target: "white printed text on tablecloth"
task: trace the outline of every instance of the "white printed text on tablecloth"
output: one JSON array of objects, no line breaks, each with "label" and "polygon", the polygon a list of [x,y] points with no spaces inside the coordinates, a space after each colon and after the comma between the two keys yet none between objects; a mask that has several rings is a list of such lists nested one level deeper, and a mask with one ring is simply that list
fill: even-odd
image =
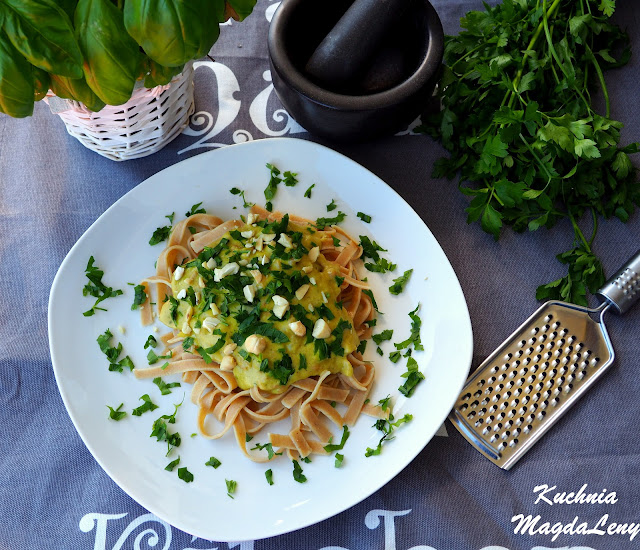
[{"label": "white printed text on tablecloth", "polygon": [[[173,529],[168,523],[149,513],[141,515],[129,521],[127,513],[116,514],[88,513],[79,521],[79,527],[82,532],[93,536],[93,550],[121,550],[125,549],[140,550],[151,548],[162,550],[223,550],[227,548],[231,550],[255,550],[256,541],[218,543],[206,541],[193,536],[187,546],[174,542]],[[392,511],[379,509],[374,509],[365,514],[364,525],[371,530],[381,529],[384,542],[381,550],[448,550],[444,548],[437,548],[427,545],[420,545],[407,548],[398,545],[395,525],[396,519],[410,514],[411,510]],[[596,550],[589,547],[581,546],[557,548],[553,549],[537,545],[530,550]],[[325,546],[316,550],[353,550],[340,546]],[[501,546],[485,546],[477,550],[512,550]],[[107,547],[107,540],[117,538],[112,547]],[[198,548],[191,547],[197,542]]]}]

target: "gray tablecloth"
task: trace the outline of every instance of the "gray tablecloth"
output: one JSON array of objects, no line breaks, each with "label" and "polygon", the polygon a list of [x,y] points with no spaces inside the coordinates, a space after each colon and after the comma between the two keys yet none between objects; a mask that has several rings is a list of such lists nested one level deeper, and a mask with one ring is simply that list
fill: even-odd
[{"label": "gray tablecloth", "polygon": [[[196,112],[189,130],[156,155],[134,161],[116,164],[86,149],[66,133],[62,122],[40,102],[31,118],[16,121],[0,114],[0,457],[0,549],[9,550],[36,548],[58,550],[140,548],[186,549],[235,548],[265,550],[303,548],[474,550],[558,548],[628,549],[640,544],[635,530],[640,519],[640,441],[637,418],[640,362],[638,355],[640,307],[623,317],[609,316],[608,325],[616,351],[616,365],[510,473],[500,470],[480,455],[448,424],[448,436],[435,437],[411,464],[389,484],[353,508],[309,528],[270,539],[233,544],[200,541],[151,517],[104,473],[80,440],[65,410],[54,380],[47,343],[47,301],[53,277],[69,248],[104,210],[145,178],[189,156],[231,143],[282,135],[313,140],[280,108],[269,78],[266,43],[267,24],[277,2],[262,0],[246,22],[225,26],[212,54],[217,63],[205,62],[196,69]],[[431,167],[444,150],[424,135],[402,135],[366,144],[330,145],[377,174],[402,195],[425,221],[450,259],[466,295],[474,331],[474,367],[537,307],[535,286],[564,275],[554,255],[571,247],[572,232],[563,222],[551,231],[515,235],[507,230],[499,242],[465,222],[467,200],[451,182],[431,178]],[[623,142],[640,140],[640,55],[640,11],[635,2],[619,2],[616,19],[630,30],[635,54],[628,66],[608,74],[613,118],[624,121]],[[609,275],[640,245],[640,218],[637,212],[626,225],[614,220],[602,224],[596,247]],[[615,504],[548,504],[535,490],[544,485],[562,492],[615,493]],[[459,16],[481,4],[472,0],[436,0],[435,5],[449,34],[457,31]],[[540,516],[539,524],[574,525],[576,534],[514,533],[517,514]],[[134,538],[146,528],[157,534],[137,542]],[[577,528],[582,522],[593,531],[587,536]],[[607,533],[614,523],[623,531]]]}]

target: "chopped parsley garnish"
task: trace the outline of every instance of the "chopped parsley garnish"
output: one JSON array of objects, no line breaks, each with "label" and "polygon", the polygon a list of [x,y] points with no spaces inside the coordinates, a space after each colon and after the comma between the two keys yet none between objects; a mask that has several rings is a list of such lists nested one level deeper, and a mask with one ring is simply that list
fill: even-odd
[{"label": "chopped parsley garnish", "polygon": [[204,208],[200,208],[203,202],[199,202],[199,203],[192,205],[190,210],[185,213],[185,217],[189,217],[198,214],[206,214],[206,210]]},{"label": "chopped parsley garnish", "polygon": [[218,458],[212,456],[205,464],[206,466],[210,466],[216,469],[221,465],[221,461],[217,459]]},{"label": "chopped parsley garnish", "polygon": [[237,187],[233,187],[230,191],[231,194],[240,196],[243,202],[243,208],[248,208],[254,205],[254,203],[248,202],[245,197],[245,191],[241,190]]},{"label": "chopped parsley garnish", "polygon": [[273,449],[272,445],[271,443],[261,444],[257,443],[255,447],[254,447],[249,450],[267,450],[268,456],[268,460],[272,460],[277,454],[279,456],[283,454],[283,452],[276,453]]},{"label": "chopped parsley garnish", "polygon": [[369,289],[363,289],[363,293],[370,297],[373,306],[375,310],[379,313],[381,313],[378,308],[378,306],[372,291]]},{"label": "chopped parsley garnish", "polygon": [[88,295],[97,298],[92,308],[82,313],[86,317],[91,316],[95,314],[96,310],[106,311],[106,309],[96,306],[103,301],[109,298],[118,296],[123,294],[122,290],[106,286],[102,281],[104,271],[94,265],[95,260],[91,255],[84,273],[90,281],[83,288],[83,297]]},{"label": "chopped parsley garnish", "polygon": [[369,237],[365,235],[360,235],[360,245],[363,249],[362,258],[370,258],[377,262],[380,258],[378,252],[385,252],[388,250],[381,247],[377,242],[371,241]]},{"label": "chopped parsley garnish", "polygon": [[269,372],[273,377],[277,379],[282,386],[285,386],[291,376],[295,371],[292,361],[291,357],[287,354],[283,353],[281,359],[274,361],[274,365],[273,369]]},{"label": "chopped parsley garnish", "polygon": [[167,359],[172,357],[172,353],[171,351],[166,355],[162,356],[158,356],[153,350],[154,349],[150,349],[147,355],[148,363],[149,365],[154,364],[159,360],[162,359]]},{"label": "chopped parsley garnish", "polygon": [[417,362],[413,357],[409,357],[407,361],[407,371],[400,376],[407,379],[404,384],[398,388],[401,393],[407,397],[411,397],[416,387],[421,381],[425,379],[425,375],[419,371]]},{"label": "chopped parsley garnish", "polygon": [[290,187],[295,186],[298,182],[297,177],[297,173],[293,173],[289,171],[285,171],[283,174],[284,178],[284,183],[285,185]]},{"label": "chopped parsley garnish", "polygon": [[175,467],[179,464],[180,460],[180,457],[178,457],[167,465],[165,468],[166,471],[173,471]]},{"label": "chopped parsley garnish", "polygon": [[414,269],[409,269],[400,277],[393,280],[393,284],[389,288],[389,292],[394,295],[399,295],[404,289]]},{"label": "chopped parsley garnish", "polygon": [[172,230],[172,226],[172,225],[159,227],[153,232],[152,236],[149,241],[149,244],[153,246],[162,242],[166,240],[170,235]]},{"label": "chopped parsley garnish", "polygon": [[364,354],[367,346],[367,340],[362,340],[359,344],[356,351],[360,353],[360,354]]},{"label": "chopped parsley garnish", "polygon": [[208,352],[203,348],[199,346],[196,347],[196,352],[201,355],[201,356],[207,364],[211,364],[212,360]]},{"label": "chopped parsley garnish", "polygon": [[135,285],[134,290],[135,294],[133,303],[131,307],[132,310],[135,310],[146,301],[147,297],[144,285]]},{"label": "chopped parsley garnish", "polygon": [[380,258],[376,263],[367,262],[364,264],[365,268],[372,272],[383,273],[390,271],[394,271],[397,266],[398,265],[391,262],[384,258]]},{"label": "chopped parsley garnish", "polygon": [[136,416],[140,416],[144,413],[148,411],[152,411],[158,408],[158,406],[154,404],[148,394],[143,394],[140,398],[143,402],[143,404],[136,408],[132,411],[132,415]]},{"label": "chopped parsley garnish", "polygon": [[267,323],[261,323],[254,326],[254,330],[253,334],[265,336],[270,339],[274,343],[285,343],[289,341],[289,339],[286,334],[277,329],[273,326]]},{"label": "chopped parsley garnish", "polygon": [[273,473],[271,469],[269,469],[265,471],[265,477],[269,485],[273,485],[274,484],[273,477]]},{"label": "chopped parsley garnish", "polygon": [[331,452],[343,449],[346,442],[350,434],[348,428],[345,424],[343,427],[343,432],[340,444],[331,444],[331,442],[327,445],[323,447],[326,452]]},{"label": "chopped parsley garnish", "polygon": [[279,169],[273,165],[267,162],[266,166],[270,171],[270,179],[268,184],[264,191],[264,195],[267,202],[265,206],[266,210],[271,212],[273,207],[271,202],[275,196],[277,189],[278,184],[282,182],[282,178],[279,177],[280,173]]},{"label": "chopped parsley garnish", "polygon": [[157,345],[157,341],[155,337],[153,335],[149,335],[144,345],[144,349],[150,348],[148,347],[155,348]]},{"label": "chopped parsley garnish", "polygon": [[345,319],[340,319],[338,323],[331,333],[334,336],[341,339],[345,330],[350,330],[352,326],[350,322]]},{"label": "chopped parsley garnish", "polygon": [[388,271],[395,271],[396,265],[381,257],[379,252],[386,252],[387,250],[383,248],[376,242],[371,240],[365,235],[360,235],[360,246],[363,248],[362,259],[370,258],[374,262],[365,262],[365,268],[373,272],[384,273]]},{"label": "chopped parsley garnish", "polygon": [[393,334],[393,329],[387,329],[378,334],[373,335],[372,338],[375,343],[379,345],[384,341],[386,341],[390,340]]},{"label": "chopped parsley garnish", "polygon": [[188,337],[183,340],[182,344],[183,350],[187,351],[192,347],[195,341],[193,337]]},{"label": "chopped parsley garnish", "polygon": [[178,382],[169,383],[165,383],[161,377],[157,377],[153,379],[153,383],[158,387],[161,392],[161,395],[167,395],[171,393],[171,389],[177,387],[181,387],[181,384]]},{"label": "chopped parsley garnish", "polygon": [[166,454],[168,455],[174,447],[180,446],[181,438],[178,432],[173,433],[169,433],[167,424],[175,424],[177,411],[182,404],[182,401],[181,403],[174,405],[175,409],[172,415],[163,415],[154,422],[152,431],[149,437],[156,437],[158,442],[165,441],[167,442],[168,450]]},{"label": "chopped parsley garnish", "polygon": [[314,348],[314,352],[321,361],[329,357],[330,353],[329,347],[325,339],[313,339]]},{"label": "chopped parsley garnish", "polygon": [[262,372],[268,372],[269,368],[269,360],[266,358],[264,358],[260,363],[259,370]]},{"label": "chopped parsley garnish", "polygon": [[300,465],[297,460],[293,460],[293,476],[294,480],[300,483],[303,483],[307,481],[306,477],[303,473],[302,467]]},{"label": "chopped parsley garnish", "polygon": [[326,206],[327,211],[331,211],[337,208],[337,204],[335,203],[335,199],[332,199],[331,203],[327,205]]},{"label": "chopped parsley garnish", "polygon": [[173,212],[169,215],[164,216],[169,220],[170,224],[169,226],[158,227],[154,232],[149,242],[152,246],[160,243],[168,238],[172,230],[172,226],[174,218],[175,212]]},{"label": "chopped parsley garnish", "polygon": [[327,226],[334,225],[341,223],[346,218],[346,214],[342,211],[338,211],[338,213],[335,217],[331,218],[325,217],[318,218],[316,221],[316,227],[320,230],[324,230]]},{"label": "chopped parsley garnish", "polygon": [[187,467],[182,467],[178,469],[178,478],[182,480],[187,483],[193,482],[194,481],[194,477],[192,473],[188,471]]},{"label": "chopped parsley garnish", "polygon": [[231,498],[235,498],[232,496],[235,492],[237,488],[237,482],[234,480],[225,480],[227,491],[227,495]]},{"label": "chopped parsley garnish", "polygon": [[103,335],[98,336],[97,341],[101,350],[106,356],[109,361],[109,371],[118,372],[123,372],[123,368],[129,368],[132,372],[135,366],[129,356],[126,356],[122,359],[118,360],[119,357],[122,351],[122,344],[118,343],[116,347],[111,346],[110,342],[113,335],[108,328]]},{"label": "chopped parsley garnish", "polygon": [[335,280],[338,287],[341,287],[344,281],[344,277],[336,276],[335,275]]},{"label": "chopped parsley garnish", "polygon": [[391,409],[390,396],[388,396],[378,402],[384,412],[389,409],[389,419],[379,419],[374,425],[375,428],[382,432],[383,435],[375,449],[367,447],[365,454],[366,457],[375,456],[381,454],[383,442],[392,440],[395,436],[392,435],[393,431],[402,424],[411,421],[413,417],[409,414],[394,422],[394,416]]},{"label": "chopped parsley garnish", "polygon": [[334,319],[336,317],[335,316],[328,306],[325,304],[323,304],[315,309],[318,315],[324,318],[329,321]]},{"label": "chopped parsley garnish", "polygon": [[420,351],[424,351],[420,336],[421,320],[417,314],[420,304],[408,314],[412,320],[411,327],[410,337],[402,342],[394,344],[397,350],[401,350],[413,345],[415,350]]},{"label": "chopped parsley garnish", "polygon": [[336,453],[335,458],[334,466],[339,469],[342,465],[344,459],[344,455],[340,454],[341,453]]},{"label": "chopped parsley garnish", "polygon": [[316,184],[314,183],[305,191],[304,196],[306,198],[311,198],[312,194],[312,190],[315,186]]},{"label": "chopped parsley garnish", "polygon": [[245,436],[245,440],[246,442],[250,442],[253,438],[253,436],[247,433]]},{"label": "chopped parsley garnish", "polygon": [[177,320],[179,302],[172,296],[169,296],[169,300],[170,304],[169,313],[171,318],[175,323]]},{"label": "chopped parsley garnish", "polygon": [[401,353],[398,351],[394,351],[389,354],[389,358],[393,363],[397,363],[401,357]]},{"label": "chopped parsley garnish", "polygon": [[366,223],[370,223],[372,218],[371,217],[370,215],[365,214],[362,212],[357,212],[357,217],[361,218],[360,219]]},{"label": "chopped parsley garnish", "polygon": [[125,417],[126,417],[127,413],[124,411],[119,410],[123,407],[123,403],[122,403],[115,409],[114,409],[110,406],[107,405],[110,411],[109,415],[110,419],[114,420],[115,421],[119,421]]}]

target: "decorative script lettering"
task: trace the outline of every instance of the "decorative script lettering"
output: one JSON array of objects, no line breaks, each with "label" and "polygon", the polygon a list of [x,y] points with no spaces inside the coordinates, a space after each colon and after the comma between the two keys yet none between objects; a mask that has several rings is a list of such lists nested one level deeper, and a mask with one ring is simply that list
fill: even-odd
[{"label": "decorative script lettering", "polygon": [[[583,536],[591,535],[600,536],[625,536],[632,542],[640,532],[640,522],[614,522],[609,513],[602,514],[596,519],[575,516],[570,522],[548,521],[540,514],[534,515],[521,513],[513,516],[510,521],[515,524],[514,534],[528,535],[532,536],[539,535],[551,537],[551,541],[556,541],[561,535],[572,536],[578,535]],[[557,505],[573,506],[580,505],[589,505],[598,507],[615,505],[618,501],[618,497],[615,491],[608,491],[605,487],[599,491],[590,491],[586,482],[576,491],[559,491],[556,485],[550,486],[546,484],[535,486],[533,492],[536,496],[534,505],[552,506]]]}]

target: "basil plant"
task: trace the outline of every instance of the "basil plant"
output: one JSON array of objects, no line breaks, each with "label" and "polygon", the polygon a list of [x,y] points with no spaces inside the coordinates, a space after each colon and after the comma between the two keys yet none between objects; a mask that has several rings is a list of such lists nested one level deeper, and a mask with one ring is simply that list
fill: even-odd
[{"label": "basil plant", "polygon": [[206,56],[219,35],[219,24],[232,17],[240,22],[251,13],[256,0],[0,0],[0,112],[15,117],[26,117],[33,113],[34,102],[43,98],[50,88],[58,97],[77,100],[93,111],[98,111],[106,105],[120,105],[129,100],[137,80],[144,79],[144,85],[149,88],[166,84],[191,60]]}]

